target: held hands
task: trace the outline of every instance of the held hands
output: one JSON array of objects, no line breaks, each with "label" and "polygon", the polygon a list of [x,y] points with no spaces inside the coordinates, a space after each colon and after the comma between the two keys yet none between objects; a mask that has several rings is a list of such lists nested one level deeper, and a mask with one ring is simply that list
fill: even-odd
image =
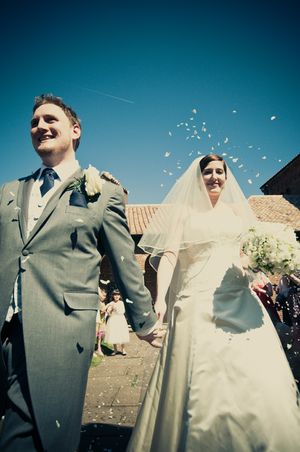
[{"label": "held hands", "polygon": [[266,291],[267,290],[265,290],[260,286],[258,282],[254,280],[250,285],[251,289],[257,292],[264,293],[265,295]]},{"label": "held hands", "polygon": [[159,348],[163,347],[162,346],[162,339],[164,338],[165,332],[162,328],[163,323],[163,319],[166,311],[166,304],[164,300],[157,300],[155,303],[154,308],[158,319],[153,329],[148,335],[144,336],[137,336],[142,340],[144,340],[154,347]]}]

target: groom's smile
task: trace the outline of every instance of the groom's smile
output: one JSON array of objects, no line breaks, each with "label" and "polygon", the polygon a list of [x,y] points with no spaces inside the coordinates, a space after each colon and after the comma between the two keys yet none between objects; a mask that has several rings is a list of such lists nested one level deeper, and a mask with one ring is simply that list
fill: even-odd
[{"label": "groom's smile", "polygon": [[31,121],[31,136],[33,146],[42,159],[46,166],[54,166],[58,164],[62,161],[69,158],[74,155],[74,141],[80,137],[80,127],[76,124],[72,124],[69,118],[61,108],[54,104],[43,104],[35,110],[34,114]]}]

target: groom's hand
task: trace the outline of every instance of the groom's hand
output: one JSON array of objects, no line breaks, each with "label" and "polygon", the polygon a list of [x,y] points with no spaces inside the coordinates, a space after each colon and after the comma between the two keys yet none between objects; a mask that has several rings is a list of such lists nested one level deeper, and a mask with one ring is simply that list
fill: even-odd
[{"label": "groom's hand", "polygon": [[162,346],[162,342],[165,335],[165,331],[161,328],[161,324],[158,320],[154,326],[152,331],[148,334],[143,336],[138,334],[137,335],[140,340],[143,340],[147,342],[151,345],[156,348],[161,348]]}]

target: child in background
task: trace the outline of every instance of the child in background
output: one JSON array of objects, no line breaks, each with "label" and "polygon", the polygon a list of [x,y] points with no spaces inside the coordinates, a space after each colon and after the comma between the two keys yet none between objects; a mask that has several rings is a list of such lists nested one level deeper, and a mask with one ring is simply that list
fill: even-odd
[{"label": "child in background", "polygon": [[125,346],[124,344],[129,342],[129,334],[128,327],[125,316],[125,308],[119,290],[115,289],[112,293],[112,300],[106,307],[106,311],[108,315],[106,328],[105,341],[109,343],[113,344],[114,351],[111,355],[115,355],[119,352],[117,347],[120,343],[121,349],[120,353],[124,356],[127,354],[125,350]]},{"label": "child in background", "polygon": [[106,328],[105,320],[106,306],[105,302],[107,298],[107,288],[103,286],[99,286],[101,287],[98,287],[99,301],[99,307],[97,312],[96,321],[96,332],[97,350],[97,354],[101,356],[104,356],[101,346],[103,340],[104,340]]}]

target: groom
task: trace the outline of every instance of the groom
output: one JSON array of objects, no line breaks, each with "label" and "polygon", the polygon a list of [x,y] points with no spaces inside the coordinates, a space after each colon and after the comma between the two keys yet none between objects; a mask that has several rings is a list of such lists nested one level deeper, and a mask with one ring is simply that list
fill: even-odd
[{"label": "groom", "polygon": [[56,451],[73,452],[78,445],[85,392],[89,367],[94,345],[95,318],[98,305],[98,283],[101,255],[106,254],[110,259],[118,286],[125,301],[128,317],[135,332],[143,339],[158,347],[160,332],[156,325],[156,318],[148,290],[144,287],[142,274],[134,256],[134,246],[130,236],[124,210],[123,191],[121,187],[101,179],[93,167],[84,173],[75,157],[81,134],[80,121],[75,112],[59,98],[51,95],[36,97],[31,124],[32,145],[42,160],[42,166],[30,176],[5,184],[0,190],[0,327],[2,340],[0,344],[0,416],[5,415],[0,438],[0,451]]}]

